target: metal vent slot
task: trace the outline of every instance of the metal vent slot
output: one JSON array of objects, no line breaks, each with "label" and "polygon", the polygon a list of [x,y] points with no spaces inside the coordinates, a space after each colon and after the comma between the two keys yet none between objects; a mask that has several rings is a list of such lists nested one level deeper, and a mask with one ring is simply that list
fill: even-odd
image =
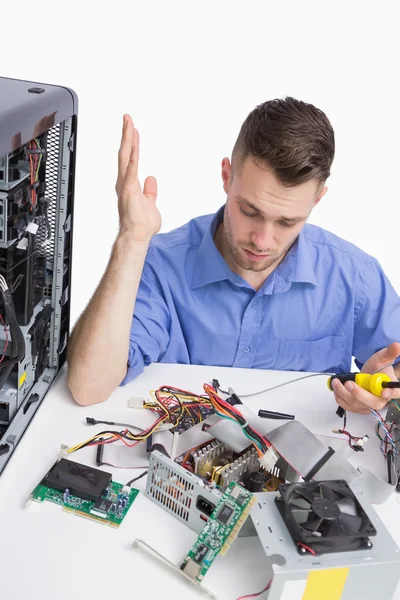
[{"label": "metal vent slot", "polygon": [[152,470],[151,477],[151,485],[146,492],[158,503],[181,519],[187,522],[189,518],[189,513],[192,503],[192,495],[194,486],[178,474],[178,472],[155,460]]},{"label": "metal vent slot", "polygon": [[[45,195],[49,202],[47,213],[48,224],[43,216],[36,236],[37,246],[40,250],[37,256],[46,256],[49,262],[53,263],[56,229],[57,194],[59,185],[60,171],[60,137],[61,133],[59,124],[49,130],[47,138],[46,175],[46,188]],[[43,289],[43,297],[50,300],[52,296],[52,285],[50,284]]]}]

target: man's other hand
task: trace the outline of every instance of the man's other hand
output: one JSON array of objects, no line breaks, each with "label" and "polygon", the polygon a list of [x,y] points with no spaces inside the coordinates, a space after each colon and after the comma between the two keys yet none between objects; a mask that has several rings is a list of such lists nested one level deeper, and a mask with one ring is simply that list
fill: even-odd
[{"label": "man's other hand", "polygon": [[[350,381],[343,384],[336,378],[332,383],[336,401],[345,411],[368,414],[371,408],[379,411],[384,408],[389,401],[394,398],[400,398],[400,389],[384,389],[379,397],[362,388],[354,382]],[[398,380],[393,366],[387,366],[394,362],[400,354],[400,343],[394,342],[387,347],[373,354],[364,364],[361,372],[368,373],[373,373],[379,371],[386,374],[394,381]]]}]

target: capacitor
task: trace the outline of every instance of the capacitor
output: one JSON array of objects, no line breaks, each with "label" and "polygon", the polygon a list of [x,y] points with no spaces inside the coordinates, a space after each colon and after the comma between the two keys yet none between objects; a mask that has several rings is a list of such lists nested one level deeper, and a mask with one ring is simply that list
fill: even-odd
[{"label": "capacitor", "polygon": [[67,488],[64,493],[63,498],[63,502],[66,503],[68,502],[70,494],[70,490]]},{"label": "capacitor", "polygon": [[122,508],[124,509],[126,506],[127,502],[126,498],[123,498],[122,501]]},{"label": "capacitor", "polygon": [[253,471],[255,472],[250,473],[247,485],[247,489],[251,492],[260,492],[263,490],[265,483],[265,478],[263,474],[257,471]]}]

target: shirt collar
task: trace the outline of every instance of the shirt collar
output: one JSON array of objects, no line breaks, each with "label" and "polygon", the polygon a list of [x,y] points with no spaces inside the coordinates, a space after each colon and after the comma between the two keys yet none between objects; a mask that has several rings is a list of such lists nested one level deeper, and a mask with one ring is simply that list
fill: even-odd
[{"label": "shirt collar", "polygon": [[[246,288],[253,289],[242,277],[232,271],[215,245],[214,237],[217,227],[223,218],[224,206],[222,206],[211,220],[205,232],[197,253],[191,287],[195,289],[215,282],[227,280],[238,286]],[[282,262],[267,279],[259,291],[260,294],[268,294],[281,293],[287,291],[293,282],[300,283],[307,283],[318,286],[315,275],[306,239],[302,231]]]}]

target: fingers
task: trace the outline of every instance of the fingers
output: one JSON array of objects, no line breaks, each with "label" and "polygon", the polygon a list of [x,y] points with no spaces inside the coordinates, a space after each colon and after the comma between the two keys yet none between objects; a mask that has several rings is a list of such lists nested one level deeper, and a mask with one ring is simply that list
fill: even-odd
[{"label": "fingers", "polygon": [[144,187],[143,191],[146,197],[155,201],[156,201],[157,195],[157,182],[155,178],[151,176],[147,177],[144,183]]},{"label": "fingers", "polygon": [[138,178],[139,145],[139,134],[137,130],[133,128],[133,123],[132,125],[132,131],[131,142],[130,155],[128,161],[124,179],[124,188],[127,192],[132,193],[140,189]]},{"label": "fingers", "polygon": [[394,342],[387,347],[380,350],[373,356],[374,360],[375,369],[373,370],[377,370],[387,365],[389,365],[396,360],[398,356],[400,356],[400,342]]},{"label": "fingers", "polygon": [[377,410],[381,410],[387,404],[387,400],[383,398],[375,396],[351,381],[346,382],[344,386],[339,380],[333,380],[332,384],[338,404],[346,410],[350,412],[356,412],[364,414],[368,414],[370,412],[370,408]]},{"label": "fingers", "polygon": [[130,167],[129,172],[129,183],[131,183],[137,179],[139,155],[139,135],[133,124],[131,117],[128,115],[124,115],[123,125],[123,129],[120,147],[118,155],[118,177],[116,186],[117,192],[121,191],[122,186],[125,182],[128,172],[128,167]]}]

